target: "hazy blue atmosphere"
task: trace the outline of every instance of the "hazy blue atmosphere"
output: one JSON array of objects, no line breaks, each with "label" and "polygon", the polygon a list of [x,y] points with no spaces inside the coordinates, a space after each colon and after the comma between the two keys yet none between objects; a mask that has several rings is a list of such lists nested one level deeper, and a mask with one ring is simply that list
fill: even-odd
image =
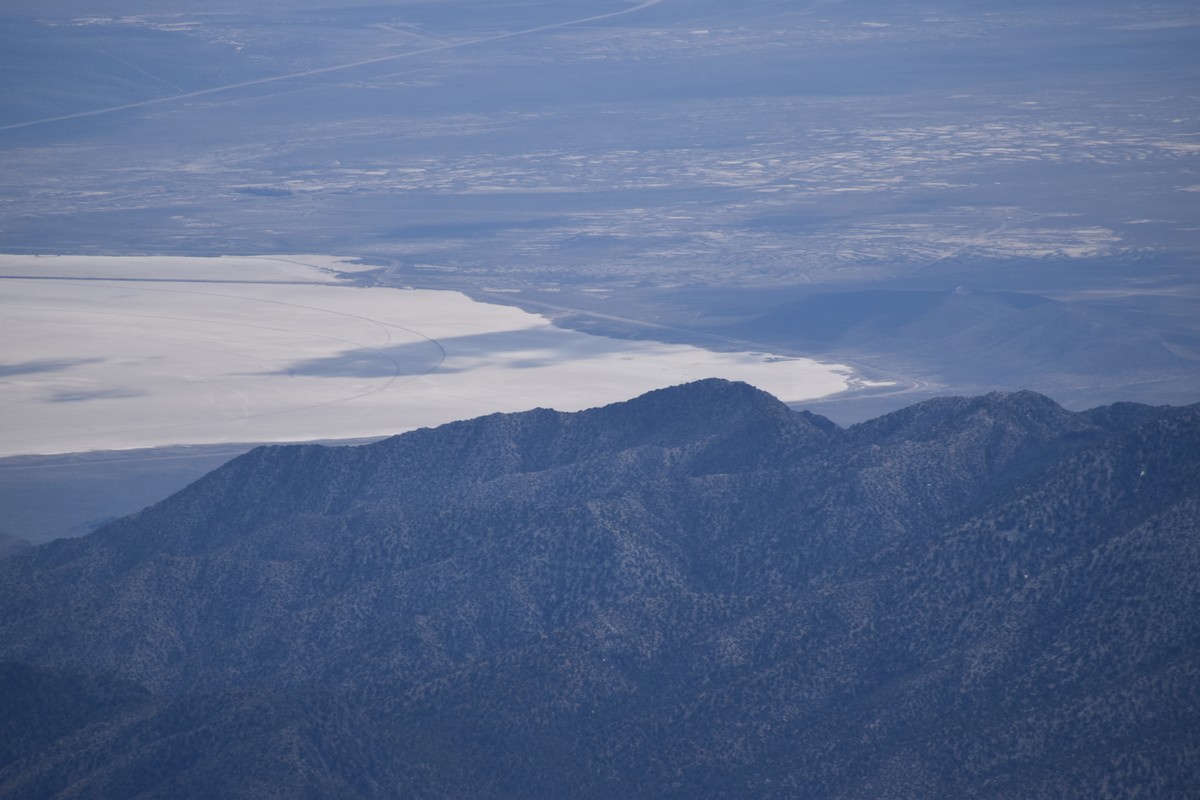
[{"label": "hazy blue atmosphere", "polygon": [[455,289],[487,301],[516,304],[583,331],[826,358],[893,385],[844,395],[813,406],[840,422],[853,422],[933,394],[1033,387],[1076,409],[1116,400],[1183,403],[1200,397],[1197,251],[1200,246],[1200,18],[1191,4],[778,2],[737,4],[682,0],[642,3],[403,2],[377,6],[319,1],[311,3],[175,4],[9,3],[0,28],[0,161],[0,252],[20,254],[236,255],[308,252],[363,259],[381,268],[355,278],[370,284]]},{"label": "hazy blue atmosphere", "polygon": [[1195,1],[730,0],[6,0],[0,10],[0,789],[2,798],[473,798],[760,800],[812,798],[1176,798],[1200,796],[1200,11]]}]

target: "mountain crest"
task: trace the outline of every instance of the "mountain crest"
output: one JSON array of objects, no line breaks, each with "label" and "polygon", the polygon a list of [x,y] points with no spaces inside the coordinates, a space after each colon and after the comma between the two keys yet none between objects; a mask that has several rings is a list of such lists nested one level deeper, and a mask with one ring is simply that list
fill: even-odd
[{"label": "mountain crest", "polygon": [[[905,796],[963,797],[996,786],[995,797],[1092,797],[1120,785],[1119,795],[1195,795],[1196,681],[1200,410],[1129,407],[1075,415],[1028,391],[936,400],[842,431],[744,384],[705,380],[572,415],[544,409],[460,422],[359,447],[284,446],[255,449],[163,502],[83,538],[53,542],[0,560],[0,659],[25,664],[0,673],[12,692],[8,763],[0,739],[0,796],[258,797],[286,784],[295,796],[558,797],[653,797],[844,797],[888,794],[867,764],[911,766],[923,778]],[[312,777],[334,773],[355,788],[311,788]],[[1135,762],[1122,760],[1128,741],[1139,747]],[[229,778],[243,790],[213,791]]]}]

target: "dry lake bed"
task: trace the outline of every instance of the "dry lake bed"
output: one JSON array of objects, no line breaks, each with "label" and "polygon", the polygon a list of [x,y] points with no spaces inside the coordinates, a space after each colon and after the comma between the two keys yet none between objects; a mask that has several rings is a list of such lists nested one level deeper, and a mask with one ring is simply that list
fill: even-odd
[{"label": "dry lake bed", "polygon": [[850,367],[764,353],[715,352],[691,346],[608,338],[557,328],[544,317],[508,306],[477,302],[458,292],[359,286],[346,280],[364,267],[326,256],[191,258],[61,256],[1,256],[0,313],[0,456],[235,442],[276,442],[381,436],[483,414],[544,406],[568,412],[620,400],[660,387],[711,376],[747,381],[791,402],[820,397],[846,390],[854,378]]}]

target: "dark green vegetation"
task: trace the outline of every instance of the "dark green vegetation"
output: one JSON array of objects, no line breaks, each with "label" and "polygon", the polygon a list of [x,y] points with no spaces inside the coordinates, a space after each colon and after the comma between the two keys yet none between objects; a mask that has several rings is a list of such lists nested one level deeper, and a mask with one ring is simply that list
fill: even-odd
[{"label": "dark green vegetation", "polygon": [[267,447],[243,455],[167,500],[78,540],[59,540],[0,560],[0,704],[0,795],[7,797],[992,797],[1185,797],[1200,791],[1200,409],[1123,404],[1074,414],[1033,392],[933,400],[845,430],[742,384],[706,380],[588,412],[495,415],[353,448]]}]

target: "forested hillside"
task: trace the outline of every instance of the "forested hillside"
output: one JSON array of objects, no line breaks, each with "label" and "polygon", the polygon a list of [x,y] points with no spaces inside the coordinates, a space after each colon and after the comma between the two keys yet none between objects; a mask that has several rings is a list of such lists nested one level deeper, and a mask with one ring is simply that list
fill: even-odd
[{"label": "forested hillside", "polygon": [[541,797],[545,798],[1186,797],[1200,790],[1200,409],[1123,404],[1075,414],[1032,392],[933,400],[845,430],[744,384],[710,380],[650,393],[625,403],[573,414],[544,410],[478,418],[358,447],[278,446],[255,449],[151,508],[80,538],[20,550],[0,563],[0,797]]}]

